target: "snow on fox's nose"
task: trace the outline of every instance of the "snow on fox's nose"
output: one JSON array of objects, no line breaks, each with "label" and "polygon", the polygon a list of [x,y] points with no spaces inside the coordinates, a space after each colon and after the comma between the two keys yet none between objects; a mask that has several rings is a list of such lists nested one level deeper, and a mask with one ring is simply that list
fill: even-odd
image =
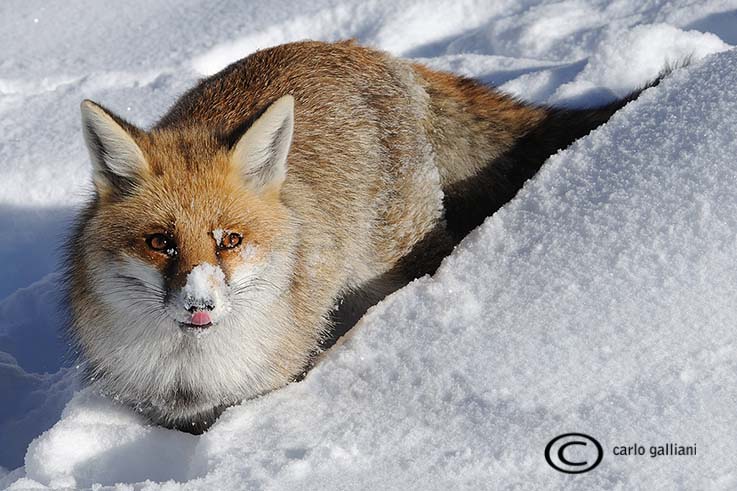
[{"label": "snow on fox's nose", "polygon": [[186,278],[186,283],[180,292],[180,307],[188,312],[186,322],[196,326],[205,326],[213,322],[222,308],[222,289],[225,285],[225,279],[223,271],[217,266],[207,263],[203,263],[193,268]]},{"label": "snow on fox's nose", "polygon": [[195,297],[191,295],[185,295],[184,300],[184,308],[189,312],[194,313],[197,311],[210,311],[214,310],[215,306],[215,302],[213,298],[209,295],[209,291],[204,293],[208,296]]}]

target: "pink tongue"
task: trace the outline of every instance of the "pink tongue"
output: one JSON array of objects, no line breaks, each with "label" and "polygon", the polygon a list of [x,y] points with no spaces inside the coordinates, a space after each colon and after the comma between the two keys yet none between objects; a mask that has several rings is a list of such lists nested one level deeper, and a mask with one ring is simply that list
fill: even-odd
[{"label": "pink tongue", "polygon": [[190,323],[197,326],[203,326],[211,323],[211,319],[209,313],[202,311],[197,311],[192,315]]}]

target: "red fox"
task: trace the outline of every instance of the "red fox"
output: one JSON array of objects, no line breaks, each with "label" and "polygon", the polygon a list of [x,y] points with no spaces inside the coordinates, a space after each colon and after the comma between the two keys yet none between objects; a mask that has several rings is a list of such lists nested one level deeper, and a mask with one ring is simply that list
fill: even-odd
[{"label": "red fox", "polygon": [[258,51],[191,88],[148,132],[138,128],[88,99],[81,104],[83,131],[93,168],[94,196],[80,216],[68,248],[70,330],[90,378],[100,390],[136,408],[156,424],[196,433],[206,430],[225,408],[282,386],[300,377],[334,331],[336,311],[360,312],[414,278],[434,271],[461,238],[514,196],[549,156],[598,126],[638,93],[601,108],[585,110],[556,109],[522,102],[471,79],[432,70],[350,42],[298,42]]}]

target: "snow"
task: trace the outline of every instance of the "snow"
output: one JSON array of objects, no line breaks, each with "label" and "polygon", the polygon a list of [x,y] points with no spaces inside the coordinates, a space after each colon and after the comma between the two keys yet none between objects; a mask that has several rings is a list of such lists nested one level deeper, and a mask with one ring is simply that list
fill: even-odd
[{"label": "snow", "polygon": [[228,231],[226,231],[221,228],[216,228],[211,232],[215,241],[218,246],[222,246],[222,242],[224,235]]},{"label": "snow", "polygon": [[[87,488],[120,484],[119,489],[370,488],[634,488],[733,489],[737,387],[737,345],[734,253],[737,233],[734,157],[737,153],[737,51],[724,51],[737,42],[737,1],[565,1],[317,0],[296,7],[286,0],[263,3],[144,0],[106,5],[72,0],[56,6],[40,0],[8,0],[0,6],[0,142],[0,279],[0,467],[0,489]],[[141,125],[149,125],[195,80],[258,48],[306,37],[327,40],[349,37],[440,68],[477,77],[525,100],[579,106],[605,102],[647,81],[665,65],[691,56],[694,62],[618,113],[607,125],[552,158],[515,200],[473,232],[433,277],[418,280],[380,303],[303,381],[227,411],[206,435],[193,436],[146,425],[135,412],[79,387],[73,355],[62,337],[64,314],[59,307],[61,241],[89,188],[89,165],[79,126],[78,102],[89,96]],[[552,437],[572,430],[593,435],[606,450],[600,467],[579,477],[557,473],[546,464],[542,452]],[[697,444],[696,457],[615,457],[613,446],[634,445]]]},{"label": "snow", "polygon": [[220,287],[224,285],[225,279],[224,273],[220,267],[208,263],[204,263],[194,267],[188,275],[184,286],[182,289],[182,294],[185,298],[200,299],[210,298],[212,294],[212,290]]}]

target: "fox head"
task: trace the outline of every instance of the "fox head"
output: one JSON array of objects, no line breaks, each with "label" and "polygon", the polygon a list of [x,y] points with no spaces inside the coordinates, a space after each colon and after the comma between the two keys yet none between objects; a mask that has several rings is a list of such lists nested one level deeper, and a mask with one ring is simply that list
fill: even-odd
[{"label": "fox head", "polygon": [[284,384],[298,361],[289,359],[289,344],[295,342],[288,305],[284,301],[292,279],[295,221],[281,197],[294,125],[294,100],[288,94],[269,105],[240,136],[224,138],[203,127],[165,128],[142,131],[89,100],[81,105],[83,130],[92,165],[96,198],[82,223],[73,246],[74,268],[78,269],[71,296],[76,336],[92,368],[91,375],[100,378],[107,391],[171,408],[182,402],[181,416],[213,404],[231,404]]}]

